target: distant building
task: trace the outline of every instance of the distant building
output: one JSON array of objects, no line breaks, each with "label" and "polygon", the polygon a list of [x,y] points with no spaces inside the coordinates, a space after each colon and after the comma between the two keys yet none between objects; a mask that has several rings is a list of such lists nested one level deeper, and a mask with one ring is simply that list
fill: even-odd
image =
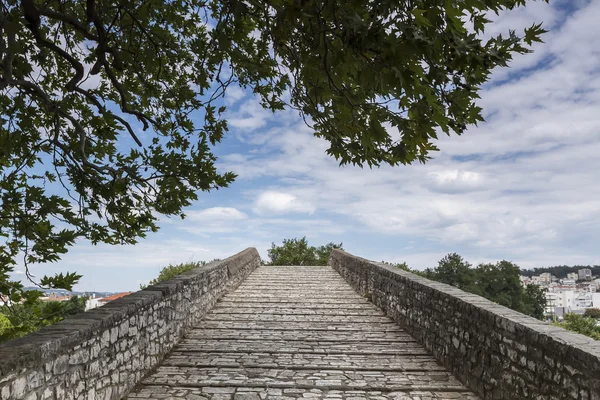
[{"label": "distant building", "polygon": [[596,292],[591,294],[592,298],[592,307],[595,308],[600,308],[600,293]]},{"label": "distant building", "polygon": [[547,303],[545,311],[547,315],[554,315],[561,318],[564,314],[569,313],[583,314],[587,308],[600,308],[600,293],[571,290],[563,290],[565,291],[546,292],[545,294]]},{"label": "distant building", "polygon": [[579,293],[574,299],[573,303],[574,309],[582,309],[593,308],[593,293]]},{"label": "distant building", "polygon": [[57,301],[61,302],[62,301],[66,301],[71,300],[72,296],[73,295],[65,295],[63,296],[55,293],[51,293],[50,295],[45,297],[41,297],[40,300],[45,301]]},{"label": "distant building", "polygon": [[101,304],[98,302],[103,299],[99,298],[96,298],[96,294],[94,293],[92,293],[88,298],[86,301],[85,311],[99,307]]},{"label": "distant building", "polygon": [[13,303],[9,297],[4,295],[0,295],[0,306],[5,306],[3,305],[10,306],[13,304]]},{"label": "distant building", "polygon": [[541,283],[546,285],[551,283],[552,281],[553,276],[549,273],[543,273],[539,275],[538,280]]},{"label": "distant building", "polygon": [[579,278],[579,274],[577,273],[568,273],[567,275],[567,279],[570,280],[577,281]]},{"label": "distant building", "polygon": [[551,292],[547,292],[545,293],[546,301],[546,306],[545,311],[546,315],[550,315],[555,314],[555,308],[558,307],[559,302],[559,298],[562,294]]},{"label": "distant building", "polygon": [[[567,313],[574,309],[574,301],[578,294],[578,292],[571,290],[567,290],[563,291],[559,289],[558,291],[552,292],[546,292],[545,294],[547,302],[546,313],[549,314],[555,314],[560,315],[563,311]],[[561,309],[561,312],[558,312],[557,309]]]},{"label": "distant building", "polygon": [[578,272],[578,276],[579,280],[591,280],[592,278],[592,273],[591,269],[579,269]]},{"label": "distant building", "polygon": [[114,294],[110,296],[99,299],[98,300],[98,305],[96,306],[102,306],[108,303],[117,299],[128,295],[134,292],[122,292],[124,293],[120,293]]}]

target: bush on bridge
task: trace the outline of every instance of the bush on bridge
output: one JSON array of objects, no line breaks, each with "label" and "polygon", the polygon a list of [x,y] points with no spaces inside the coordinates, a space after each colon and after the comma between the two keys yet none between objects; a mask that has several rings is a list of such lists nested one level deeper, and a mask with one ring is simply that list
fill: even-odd
[{"label": "bush on bridge", "polygon": [[299,239],[284,239],[282,246],[277,246],[274,242],[268,252],[270,262],[266,265],[295,265],[299,266],[304,265],[327,265],[328,260],[332,250],[337,249],[343,250],[342,243],[336,244],[332,242],[317,247],[313,246],[309,246],[306,237]]},{"label": "bush on bridge", "polygon": [[582,315],[571,313],[566,313],[563,321],[559,321],[553,322],[553,324],[574,332],[582,334],[592,338],[596,340],[600,340],[600,320]]},{"label": "bush on bridge", "polygon": [[[157,278],[153,279],[149,282],[149,285],[153,285],[173,278],[184,273],[207,264],[210,263],[205,261],[191,261],[186,263],[174,264],[170,264],[167,266],[162,268]],[[140,285],[140,289],[145,289],[148,285]],[[209,262],[217,261],[220,259],[215,259]]]}]

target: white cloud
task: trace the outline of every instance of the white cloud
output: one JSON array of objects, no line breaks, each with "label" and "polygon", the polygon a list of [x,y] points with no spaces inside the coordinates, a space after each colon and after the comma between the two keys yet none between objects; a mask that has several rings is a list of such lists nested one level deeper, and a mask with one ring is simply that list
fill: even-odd
[{"label": "white cloud", "polygon": [[229,207],[214,207],[201,210],[193,210],[186,212],[186,216],[189,221],[179,225],[179,229],[182,229],[190,233],[208,237],[212,234],[217,233],[229,233],[238,232],[244,229],[245,221],[248,217],[245,213],[235,208]]},{"label": "white cloud", "polygon": [[209,221],[233,221],[246,219],[247,215],[243,212],[235,208],[229,207],[213,207],[198,211],[188,211],[185,215],[194,221],[206,222]]},{"label": "white cloud", "polygon": [[432,189],[447,193],[455,193],[472,191],[484,188],[485,181],[482,174],[476,172],[456,169],[445,169],[443,170],[430,172],[426,175],[430,178]]},{"label": "white cloud", "polygon": [[233,105],[246,96],[246,91],[238,86],[231,85],[227,88],[225,96],[225,101],[226,105],[230,106]]},{"label": "white cloud", "polygon": [[301,200],[293,194],[275,191],[266,191],[257,197],[253,211],[257,214],[262,215],[291,213],[313,213],[316,209],[314,205],[309,202]]},{"label": "white cloud", "polygon": [[228,116],[228,125],[234,128],[236,128],[242,131],[251,131],[265,126],[270,118],[272,118],[272,113],[264,109],[258,102],[257,98],[251,98],[245,102],[230,116]]}]

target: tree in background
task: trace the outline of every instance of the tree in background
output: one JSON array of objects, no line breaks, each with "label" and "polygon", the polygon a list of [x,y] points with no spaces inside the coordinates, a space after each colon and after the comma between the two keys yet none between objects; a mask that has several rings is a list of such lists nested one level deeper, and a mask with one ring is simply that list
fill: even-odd
[{"label": "tree in background", "polygon": [[600,325],[598,325],[598,320],[593,318],[589,318],[585,316],[571,313],[566,313],[562,322],[552,322],[556,325],[571,331],[585,335],[592,338],[596,340],[600,340]]},{"label": "tree in background", "polygon": [[[157,284],[161,282],[166,281],[184,273],[205,265],[209,263],[205,261],[190,261],[192,262],[183,263],[174,265],[170,264],[167,266],[162,268],[157,278],[150,281],[148,285],[152,285]],[[140,289],[145,289],[147,285],[140,285]],[[215,259],[209,262],[219,261],[219,259]]]},{"label": "tree in background", "polygon": [[458,254],[450,253],[440,260],[437,267],[423,271],[411,271],[427,278],[451,285],[471,293],[479,295],[497,303],[539,319],[543,319],[546,305],[546,298],[542,289],[536,286],[523,287],[520,280],[520,270],[518,266],[511,262],[503,260],[494,264],[490,263],[481,264],[474,268]]},{"label": "tree in background", "polygon": [[[320,0],[308,2],[288,0],[266,2],[234,0],[144,1],[7,0],[0,3],[0,215],[0,277],[11,271],[20,255],[25,264],[57,261],[80,238],[94,243],[130,244],[158,229],[157,220],[161,215],[184,217],[184,208],[197,199],[198,193],[228,186],[236,177],[231,172],[218,173],[212,147],[221,141],[227,130],[223,97],[232,84],[252,91],[266,110],[277,111],[291,106],[312,126],[315,135],[329,142],[327,153],[346,165],[394,165],[428,161],[439,133],[461,135],[469,126],[483,120],[481,109],[475,104],[480,89],[496,66],[506,66],[515,54],[527,53],[545,30],[535,24],[518,35],[514,30],[493,37],[485,34],[489,14],[525,5],[527,0],[412,1]],[[43,278],[46,287],[70,288],[78,279],[76,274]],[[0,291],[12,297],[24,288],[4,278]]]},{"label": "tree in background", "polygon": [[473,281],[469,286],[468,291],[482,296],[497,303],[521,312],[525,312],[523,300],[523,293],[524,289],[520,279],[520,270],[518,266],[511,262],[503,260],[493,264],[490,263],[478,265],[473,271]]},{"label": "tree in background", "polygon": [[327,265],[330,256],[333,249],[343,250],[343,243],[336,244],[331,242],[327,244],[319,246],[315,248],[316,264],[314,265]]},{"label": "tree in background", "polygon": [[12,325],[9,319],[4,314],[0,313],[0,341],[3,339],[1,339],[8,330],[12,328]]},{"label": "tree in background", "polygon": [[421,271],[412,270],[406,262],[394,263],[389,262],[385,261],[381,261],[381,263],[390,266],[409,272],[411,272],[417,274],[422,275]]},{"label": "tree in background", "polygon": [[600,309],[596,308],[587,308],[584,313],[584,317],[593,319],[600,320]]},{"label": "tree in background", "polygon": [[266,265],[327,265],[328,259],[333,249],[339,249],[343,250],[342,243],[338,244],[331,243],[317,247],[313,246],[309,246],[305,236],[301,239],[284,239],[282,246],[277,246],[274,242],[268,252],[270,262]]},{"label": "tree in background", "polygon": [[411,270],[407,263],[405,262],[400,262],[402,263],[398,263],[394,264],[395,267],[401,269],[405,271],[411,272]]},{"label": "tree in background", "polygon": [[0,326],[4,325],[3,329],[0,327],[0,342],[21,337],[38,330],[43,327],[57,323],[68,317],[85,311],[87,297],[74,296],[70,299],[65,301],[43,301],[38,299],[30,303],[24,304],[20,303],[9,305],[0,306]]},{"label": "tree in background", "polygon": [[457,287],[463,290],[467,290],[472,283],[473,279],[473,272],[471,269],[471,265],[467,262],[459,255],[455,253],[450,253],[438,262],[438,266],[434,269],[427,269],[422,273],[425,277]]},{"label": "tree in background", "polygon": [[531,284],[526,286],[523,295],[523,301],[524,305],[523,312],[538,319],[543,320],[545,319],[545,310],[547,303],[546,294],[546,289],[540,286]]}]

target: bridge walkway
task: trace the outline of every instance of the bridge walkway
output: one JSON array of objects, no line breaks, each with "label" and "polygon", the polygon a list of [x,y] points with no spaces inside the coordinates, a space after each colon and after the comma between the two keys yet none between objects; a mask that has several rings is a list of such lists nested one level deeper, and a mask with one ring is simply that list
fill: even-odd
[{"label": "bridge walkway", "polygon": [[128,399],[209,400],[324,400],[411,400],[448,399],[473,400],[478,398],[448,372],[410,336],[368,301],[354,292],[341,276],[330,267],[299,267],[259,267],[234,291],[223,298],[198,326],[186,336],[154,371],[150,374],[128,395]]}]

